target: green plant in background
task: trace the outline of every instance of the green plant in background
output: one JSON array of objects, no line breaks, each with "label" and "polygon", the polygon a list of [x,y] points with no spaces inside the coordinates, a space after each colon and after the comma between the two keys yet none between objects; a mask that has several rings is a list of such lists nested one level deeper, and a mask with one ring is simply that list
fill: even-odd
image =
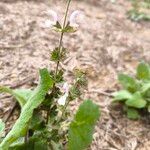
[{"label": "green plant in background", "polygon": [[122,85],[124,89],[120,91],[113,93],[114,98],[113,102],[118,102],[123,104],[128,117],[128,118],[133,119],[138,119],[140,116],[140,111],[143,110],[147,112],[150,112],[150,65],[143,62],[138,65],[137,70],[136,76],[134,77],[124,74],[119,74],[118,79],[119,81]]},{"label": "green plant in background", "polygon": [[1,138],[0,150],[60,150],[64,149],[73,150],[82,150],[88,147],[92,141],[92,136],[96,122],[100,116],[100,112],[99,107],[90,100],[86,100],[80,105],[78,110],[74,117],[69,108],[69,103],[79,98],[81,99],[82,90],[86,85],[86,78],[84,73],[80,70],[76,70],[74,74],[74,81],[70,85],[65,81],[63,76],[64,70],[60,69],[60,62],[64,60],[66,56],[67,49],[63,47],[63,38],[65,33],[71,33],[77,31],[78,25],[75,21],[76,16],[80,13],[77,11],[73,12],[68,22],[67,21],[67,17],[71,0],[68,0],[63,25],[59,21],[56,12],[50,10],[50,12],[54,20],[46,22],[46,26],[52,27],[56,31],[60,33],[60,40],[58,45],[52,52],[50,57],[52,61],[56,62],[56,69],[51,71],[44,69],[40,69],[40,80],[38,86],[34,90],[26,89],[19,89],[13,90],[7,87],[0,86],[0,92],[11,94],[15,98],[19,104],[21,108],[21,112],[19,117],[10,131],[5,137],[4,132],[5,125],[0,119],[0,140]]},{"label": "green plant in background", "polygon": [[141,9],[149,10],[150,8],[150,0],[143,0],[145,1],[137,0],[131,0],[132,4],[132,8],[133,7],[129,12],[128,10],[128,14],[129,18],[130,18],[135,21],[145,20],[148,21],[150,20],[150,14],[148,13],[142,12]]}]

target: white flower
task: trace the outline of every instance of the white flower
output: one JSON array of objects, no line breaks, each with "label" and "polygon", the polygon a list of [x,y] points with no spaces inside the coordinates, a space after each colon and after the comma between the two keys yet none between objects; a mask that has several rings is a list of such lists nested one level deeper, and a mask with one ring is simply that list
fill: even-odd
[{"label": "white flower", "polygon": [[42,27],[46,28],[50,28],[54,26],[54,24],[55,26],[58,20],[58,16],[56,12],[52,10],[47,11],[49,12],[45,12],[53,18],[51,19],[47,19],[43,25],[42,23]]},{"label": "white flower", "polygon": [[56,12],[52,10],[50,10],[46,13],[51,16],[52,16],[53,20],[52,22],[56,23],[58,20],[58,16]]},{"label": "white flower", "polygon": [[79,26],[79,25],[76,21],[77,17],[80,16],[81,16],[82,12],[78,10],[77,10],[75,11],[71,14],[71,15],[69,19],[70,26],[76,28],[80,27]]},{"label": "white flower", "polygon": [[64,106],[69,95],[69,88],[70,88],[67,82],[65,82],[63,86],[63,89],[64,95],[58,99],[58,103],[59,105],[63,105]]},{"label": "white flower", "polygon": [[65,93],[63,96],[58,99],[58,104],[64,106],[66,102],[68,95],[68,93]]}]

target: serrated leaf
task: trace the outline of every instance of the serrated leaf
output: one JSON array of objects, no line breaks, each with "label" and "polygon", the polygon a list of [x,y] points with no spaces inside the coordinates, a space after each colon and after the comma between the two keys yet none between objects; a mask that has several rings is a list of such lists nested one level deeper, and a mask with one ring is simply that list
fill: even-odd
[{"label": "serrated leaf", "polygon": [[36,89],[33,92],[31,96],[28,100],[26,104],[24,106],[22,110],[19,118],[16,122],[12,129],[11,130],[4,139],[0,145],[0,148],[4,150],[7,150],[10,144],[15,141],[20,137],[21,137],[25,135],[29,125],[30,120],[32,117],[34,109],[38,107],[42,102],[44,99],[46,94],[51,87],[52,89],[53,83],[53,81],[48,72],[47,69],[44,69],[40,70],[40,83]]},{"label": "serrated leaf", "polygon": [[140,117],[140,116],[137,110],[133,108],[128,108],[127,111],[127,117],[130,119],[139,119]]},{"label": "serrated leaf", "polygon": [[126,90],[122,90],[117,92],[116,92],[112,94],[114,97],[114,101],[113,99],[114,102],[119,101],[123,101],[131,98],[132,96],[132,94]]},{"label": "serrated leaf", "polygon": [[120,83],[124,86],[123,87],[131,92],[135,92],[138,88],[139,87],[138,84],[134,78],[124,74],[119,74],[118,78]]},{"label": "serrated leaf", "polygon": [[128,106],[136,108],[144,108],[145,107],[147,103],[146,100],[144,100],[140,93],[141,92],[137,92],[133,94],[132,98],[126,101],[125,104]]},{"label": "serrated leaf", "polygon": [[100,115],[99,107],[90,100],[85,100],[80,106],[76,114],[74,119],[70,125],[69,132],[69,137],[68,150],[82,150],[88,147],[92,141],[92,136],[96,122],[98,119]]},{"label": "serrated leaf", "polygon": [[145,80],[150,79],[150,66],[148,64],[144,63],[140,63],[137,68],[137,78],[140,79]]}]

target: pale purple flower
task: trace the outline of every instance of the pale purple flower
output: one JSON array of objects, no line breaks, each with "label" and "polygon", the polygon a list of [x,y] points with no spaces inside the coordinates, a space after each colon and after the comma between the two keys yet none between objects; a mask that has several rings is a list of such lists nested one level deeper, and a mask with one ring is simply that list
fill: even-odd
[{"label": "pale purple flower", "polygon": [[48,15],[52,17],[52,19],[47,19],[44,24],[41,25],[46,28],[50,28],[54,26],[54,24],[55,26],[58,20],[58,16],[56,12],[52,10],[50,10],[46,12]]},{"label": "pale purple flower", "polygon": [[77,17],[81,16],[83,13],[81,11],[77,10],[75,11],[70,15],[69,22],[71,27],[78,28],[79,26],[79,24],[77,22]]},{"label": "pale purple flower", "polygon": [[58,104],[64,106],[69,95],[69,89],[70,87],[67,82],[65,82],[62,89],[64,93],[64,95],[58,99]]},{"label": "pale purple flower", "polygon": [[63,86],[63,90],[66,94],[67,93],[69,92],[69,88],[70,88],[67,82],[65,82]]}]

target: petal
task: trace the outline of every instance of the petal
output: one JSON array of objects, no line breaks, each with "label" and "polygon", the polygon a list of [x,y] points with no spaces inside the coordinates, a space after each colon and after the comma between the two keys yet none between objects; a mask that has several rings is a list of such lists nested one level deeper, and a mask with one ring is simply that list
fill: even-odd
[{"label": "petal", "polygon": [[81,11],[77,10],[73,12],[70,17],[69,22],[70,22],[70,26],[77,27],[79,26],[76,21],[77,17],[82,14],[83,14]]},{"label": "petal", "polygon": [[53,20],[52,22],[57,22],[58,20],[58,16],[56,12],[52,10],[48,10],[47,14],[48,12],[48,15],[52,16]]},{"label": "petal", "polygon": [[51,21],[51,20],[47,20],[43,23],[42,24],[41,26],[45,28],[51,28],[54,24],[55,26],[54,22]]},{"label": "petal", "polygon": [[61,97],[58,99],[58,104],[64,106],[66,102],[68,95],[68,93],[65,94]]},{"label": "petal", "polygon": [[69,85],[66,81],[63,86],[63,89],[65,93],[68,93],[69,91]]}]

